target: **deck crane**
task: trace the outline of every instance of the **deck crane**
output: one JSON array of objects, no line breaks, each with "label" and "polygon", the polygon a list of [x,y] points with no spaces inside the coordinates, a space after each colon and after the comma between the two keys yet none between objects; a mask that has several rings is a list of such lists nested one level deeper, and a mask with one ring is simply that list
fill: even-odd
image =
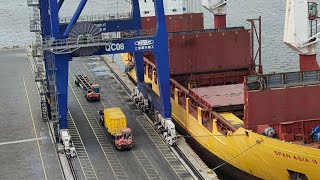
[{"label": "deck crane", "polygon": [[318,32],[318,27],[317,20],[318,16],[317,11],[317,3],[306,0],[287,0],[286,9],[285,23],[284,32],[284,38],[283,40],[285,44],[293,50],[298,52],[300,57],[300,71],[313,70],[319,70],[319,65],[316,60],[316,51],[317,43],[320,37],[320,32]]},{"label": "deck crane", "polygon": [[202,6],[204,7],[214,14],[214,27],[217,28],[225,28],[226,26],[226,5],[228,1],[229,0],[202,0]]}]

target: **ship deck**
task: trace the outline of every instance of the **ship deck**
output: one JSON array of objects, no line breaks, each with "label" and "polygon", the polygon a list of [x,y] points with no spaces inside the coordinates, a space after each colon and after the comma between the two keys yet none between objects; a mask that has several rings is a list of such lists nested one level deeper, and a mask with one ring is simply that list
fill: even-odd
[{"label": "ship deck", "polygon": [[41,116],[39,95],[36,86],[29,61],[28,61],[25,49],[8,49],[0,52],[0,91],[3,93],[0,99],[0,119],[1,117],[0,125],[1,129],[0,134],[0,169],[1,179],[64,179],[60,166],[59,160],[53,143],[47,123],[42,122]]},{"label": "ship deck", "polygon": [[242,84],[232,84],[230,85],[212,86],[206,87],[194,88],[190,90],[193,95],[205,102],[209,105],[214,108],[218,107],[222,107],[239,105],[243,104],[244,94],[243,96],[244,85]]}]

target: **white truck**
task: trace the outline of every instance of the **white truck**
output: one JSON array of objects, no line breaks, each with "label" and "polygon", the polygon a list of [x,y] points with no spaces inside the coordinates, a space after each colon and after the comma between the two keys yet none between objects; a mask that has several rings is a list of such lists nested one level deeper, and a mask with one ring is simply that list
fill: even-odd
[{"label": "white truck", "polygon": [[70,135],[68,129],[61,129],[59,133],[60,140],[63,146],[63,148],[67,158],[75,157],[77,156],[76,151],[76,150],[73,143]]}]

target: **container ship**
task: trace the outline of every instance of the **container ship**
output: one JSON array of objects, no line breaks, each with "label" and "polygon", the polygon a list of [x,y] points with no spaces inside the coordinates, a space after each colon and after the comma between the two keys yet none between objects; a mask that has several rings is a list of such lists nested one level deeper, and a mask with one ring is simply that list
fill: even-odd
[{"label": "container ship", "polygon": [[[235,179],[320,179],[320,152],[319,148],[320,122],[320,112],[318,106],[320,94],[320,72],[314,54],[306,52],[300,47],[300,65],[301,71],[283,73],[263,74],[261,60],[255,60],[261,53],[261,46],[254,47],[255,42],[262,43],[253,19],[248,21],[252,22],[251,30],[243,27],[226,27],[226,1],[203,1],[203,5],[210,11],[214,13],[214,29],[204,29],[204,16],[201,10],[201,4],[176,0],[178,1],[165,1],[166,22],[169,35],[169,52],[172,117],[177,129],[180,134],[189,136],[188,140],[202,158],[213,170],[231,175]],[[157,71],[152,53],[145,52],[144,57],[144,80],[153,93],[159,96],[159,89],[157,83]],[[302,27],[289,19],[302,11],[309,22],[311,15],[316,16],[311,10],[317,4],[311,4],[307,2],[298,9],[295,2],[288,0],[287,7],[292,6],[286,13],[286,28]],[[142,26],[144,30],[154,29],[156,25],[154,14],[153,4],[151,0],[140,1],[140,9],[142,17]],[[134,59],[131,53],[120,54],[127,72],[132,81],[136,81],[136,74],[134,66]],[[289,33],[285,33],[285,41],[289,46],[296,42]],[[311,43],[313,40],[308,39],[307,43]],[[289,31],[292,35],[296,31]],[[254,34],[258,35],[256,41]]]}]

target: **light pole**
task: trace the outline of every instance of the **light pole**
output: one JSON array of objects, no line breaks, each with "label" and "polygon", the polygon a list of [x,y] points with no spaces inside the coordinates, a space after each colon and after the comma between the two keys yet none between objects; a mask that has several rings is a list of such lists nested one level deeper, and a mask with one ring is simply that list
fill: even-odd
[{"label": "light pole", "polygon": [[118,10],[118,4],[119,2],[117,0],[117,19],[119,19]]}]

